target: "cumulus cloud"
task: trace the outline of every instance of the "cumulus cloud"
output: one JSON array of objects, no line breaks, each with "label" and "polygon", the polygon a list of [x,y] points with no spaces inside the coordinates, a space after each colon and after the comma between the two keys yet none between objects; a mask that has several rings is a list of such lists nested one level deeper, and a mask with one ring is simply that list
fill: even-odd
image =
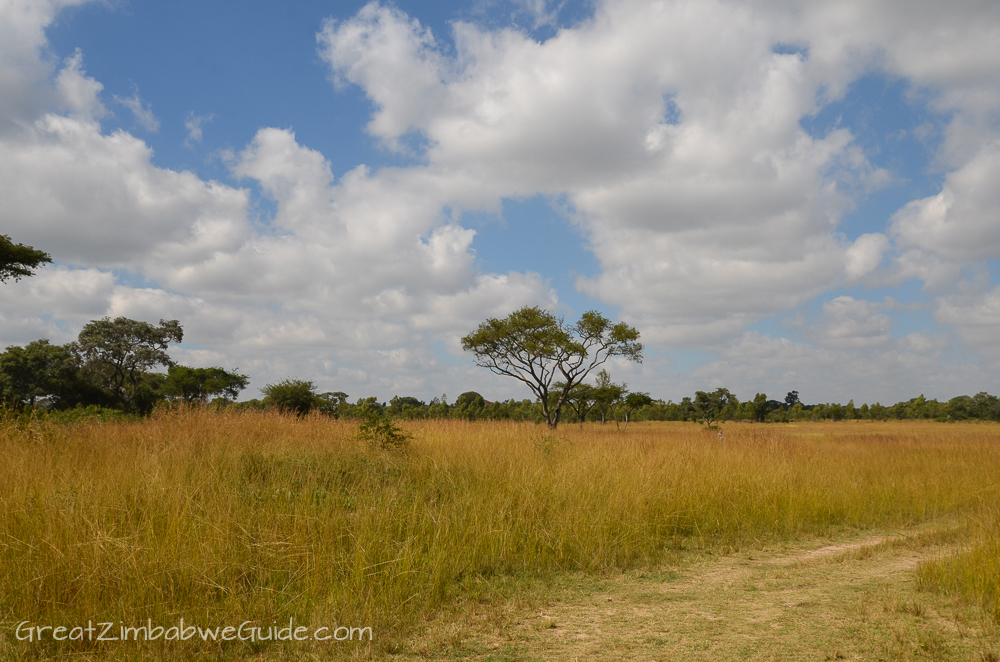
[{"label": "cumulus cloud", "polygon": [[891,230],[897,243],[905,249],[915,249],[964,266],[972,262],[1000,257],[1000,140],[986,145],[969,161],[959,169],[948,174],[941,192],[936,195],[910,202],[893,216]]},{"label": "cumulus cloud", "polygon": [[154,268],[159,261],[187,263],[241,245],[246,231],[247,192],[214,182],[204,182],[192,173],[158,168],[151,163],[152,152],[144,142],[121,130],[105,135],[95,121],[47,113],[21,133],[0,138],[3,154],[0,164],[0,196],[5,201],[0,213],[0,224],[13,235],[31,244],[45,247],[56,259],[109,268]]},{"label": "cumulus cloud", "polygon": [[994,287],[985,292],[945,296],[940,298],[935,313],[935,319],[953,328],[956,334],[967,348],[988,360],[995,371],[1000,367],[1000,345],[996,342],[1000,334],[1000,287]]},{"label": "cumulus cloud", "polygon": [[[802,55],[773,53],[774,36],[745,9],[721,2],[678,2],[654,5],[642,2],[599,4],[592,19],[540,43],[515,29],[488,31],[466,23],[454,24],[455,57],[442,55],[431,32],[397,10],[371,3],[349,21],[327,24],[320,36],[321,51],[337,79],[361,85],[376,107],[369,130],[390,144],[415,130],[427,137],[427,168],[467,173],[500,197],[542,194],[565,194],[577,225],[602,265],[600,276],[578,280],[578,289],[617,306],[651,338],[666,342],[721,339],[759,317],[793,307],[844,280],[857,280],[877,266],[883,244],[871,237],[852,247],[832,234],[840,215],[852,203],[837,181],[884,182],[885,173],[871,167],[843,129],[817,139],[805,133],[798,120],[814,108],[819,81]],[[405,78],[411,89],[393,84]]]},{"label": "cumulus cloud", "polygon": [[[87,75],[79,50],[59,64],[46,60],[44,30],[61,5],[37,1],[0,7],[0,225],[14,237],[50,251],[62,265],[3,292],[3,331],[14,337],[52,327],[61,339],[74,324],[107,314],[184,320],[190,360],[234,364],[264,380],[297,376],[424,393],[438,383],[474,384],[471,369],[451,364],[460,336],[484,318],[527,304],[559,308],[558,293],[536,272],[483,273],[476,265],[476,231],[463,224],[463,213],[501,210],[504,198],[555,197],[601,267],[576,288],[619,310],[653,348],[710,347],[720,358],[683,377],[689,387],[724,378],[726,386],[830,384],[830,393],[862,377],[876,390],[927,378],[940,386],[984,378],[974,368],[942,367],[946,341],[934,334],[893,335],[890,305],[841,296],[823,304],[823,321],[802,331],[812,344],[745,332],[750,323],[794,308],[838,287],[886,278],[882,264],[891,260],[894,277],[945,283],[971,263],[997,257],[996,184],[1000,161],[995,133],[1000,57],[993,46],[1000,22],[993,4],[767,0],[744,5],[715,0],[597,2],[592,16],[540,42],[521,30],[455,22],[445,40],[398,8],[373,2],[349,18],[325,22],[316,39],[334,84],[359,86],[373,106],[367,131],[388,149],[411,153],[417,164],[334,173],[327,158],[284,128],[262,128],[229,162],[233,179],[227,184],[155,165],[150,145],[126,131],[104,131],[103,85]],[[952,115],[940,160],[950,170],[940,194],[909,203],[894,216],[889,227],[850,238],[841,234],[840,220],[864,196],[892,180],[893,174],[870,163],[848,129],[810,136],[801,121],[840,95],[856,77],[875,69],[903,77],[938,110]],[[935,315],[986,356],[994,293],[975,299],[942,296]],[[131,109],[139,126],[156,132],[158,121],[137,93],[118,102]],[[251,185],[275,202],[273,216],[253,219]],[[523,0],[539,27],[558,14],[553,3]],[[189,114],[185,123],[190,148],[213,116]],[[625,365],[615,367],[652,385],[663,376]],[[60,310],[60,323],[46,322],[45,311]]]}]

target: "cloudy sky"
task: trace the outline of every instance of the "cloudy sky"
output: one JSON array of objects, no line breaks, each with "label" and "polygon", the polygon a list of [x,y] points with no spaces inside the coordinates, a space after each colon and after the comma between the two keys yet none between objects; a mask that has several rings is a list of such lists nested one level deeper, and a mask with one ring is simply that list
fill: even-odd
[{"label": "cloudy sky", "polygon": [[804,401],[883,401],[1000,390],[1000,4],[993,0],[707,0],[342,2],[0,0],[0,233],[51,253],[55,263],[28,279],[0,286],[0,347],[43,338],[68,343],[87,321],[105,316],[181,320],[186,340],[172,355],[187,365],[237,368],[251,376],[250,398],[266,383],[292,376],[356,396],[414,395],[423,399],[475,389],[490,399],[530,396],[526,388],[476,369],[457,341],[484,319],[527,305],[541,305],[571,320],[589,308],[637,326],[647,349],[643,365],[611,363],[612,378],[666,400],[724,385],[741,398],[799,390]]}]

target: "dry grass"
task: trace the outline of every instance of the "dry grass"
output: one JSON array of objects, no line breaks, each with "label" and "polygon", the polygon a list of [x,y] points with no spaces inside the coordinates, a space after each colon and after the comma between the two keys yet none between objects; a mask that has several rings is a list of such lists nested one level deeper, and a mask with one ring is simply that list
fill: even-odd
[{"label": "dry grass", "polygon": [[[407,453],[374,452],[356,438],[357,426],[315,417],[302,420],[265,413],[214,413],[189,409],[134,423],[9,426],[0,430],[0,625],[9,636],[19,621],[48,625],[109,621],[129,625],[190,623],[222,625],[243,623],[372,626],[374,643],[205,643],[107,644],[46,641],[40,645],[0,639],[0,658],[31,658],[77,653],[97,657],[203,657],[377,655],[396,650],[426,619],[461,600],[471,604],[514,576],[514,583],[564,572],[600,573],[670,564],[691,548],[728,553],[808,536],[876,527],[904,527],[948,516],[966,521],[984,545],[995,544],[1000,458],[1000,426],[846,423],[788,426],[730,425],[722,441],[691,424],[633,424],[624,435],[607,426],[563,427],[554,436],[531,424],[431,421],[406,424],[414,439]],[[991,560],[987,550],[947,576],[957,578]],[[969,587],[957,580],[948,586],[964,591]]]}]

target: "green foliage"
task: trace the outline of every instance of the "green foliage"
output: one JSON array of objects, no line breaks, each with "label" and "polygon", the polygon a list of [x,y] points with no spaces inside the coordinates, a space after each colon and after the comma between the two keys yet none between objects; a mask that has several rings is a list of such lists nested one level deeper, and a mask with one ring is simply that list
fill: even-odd
[{"label": "green foliage", "polygon": [[42,400],[52,406],[57,406],[59,402],[72,400],[78,379],[77,363],[73,355],[66,347],[50,344],[48,340],[35,340],[25,347],[11,346],[0,356],[0,391],[3,401],[16,408],[33,407]]},{"label": "green foliage", "polygon": [[[638,341],[639,331],[623,323],[615,324],[595,311],[587,311],[575,325],[569,325],[549,312],[537,307],[524,307],[501,319],[492,318],[485,321],[473,332],[462,338],[463,349],[474,353],[476,364],[497,374],[517,378],[529,387],[541,405],[543,415],[549,427],[555,428],[558,424],[562,407],[565,403],[573,386],[581,382],[595,368],[612,356],[621,356],[640,363],[642,359],[642,346]],[[550,403],[550,393],[557,378],[562,378],[562,388],[556,390]]]},{"label": "green foliage", "polygon": [[17,281],[21,278],[34,275],[34,269],[45,263],[51,263],[51,258],[47,253],[22,244],[15,244],[8,235],[0,235],[0,282],[6,282],[10,277]]},{"label": "green foliage", "polygon": [[241,391],[246,388],[249,380],[247,376],[235,372],[230,373],[218,367],[204,368],[195,368],[179,365],[171,365],[168,370],[168,374],[163,389],[164,394],[191,403],[205,403],[211,398],[221,397],[227,400],[235,400]]},{"label": "green foliage", "polygon": [[337,392],[325,392],[317,396],[316,402],[315,406],[317,410],[326,415],[338,419],[351,409],[348,401],[349,395],[338,390]]},{"label": "green foliage", "polygon": [[85,422],[119,422],[140,420],[137,416],[126,414],[121,410],[92,404],[84,406],[80,405],[70,409],[52,411],[46,412],[44,419],[52,423],[63,424],[71,424]]},{"label": "green foliage", "polygon": [[308,414],[314,406],[317,406],[319,398],[315,391],[313,382],[295,379],[287,379],[273,384],[268,384],[261,390],[265,396],[264,403],[268,406],[272,406],[284,411],[293,412],[300,416]]},{"label": "green foliage", "polygon": [[589,412],[597,405],[597,389],[589,384],[579,383],[570,389],[566,401],[575,413],[581,428]]},{"label": "green foliage", "polygon": [[372,448],[380,450],[398,450],[406,448],[409,443],[410,435],[394,424],[391,418],[376,408],[366,408],[361,411],[363,418],[359,425],[359,437],[368,443]]},{"label": "green foliage", "polygon": [[753,420],[757,422],[765,422],[769,409],[766,394],[762,393],[757,393],[754,398],[751,409]]},{"label": "green foliage", "polygon": [[602,369],[597,375],[596,386],[593,393],[595,405],[601,413],[601,423],[604,424],[609,414],[615,415],[616,411],[616,405],[627,391],[626,385],[613,383],[607,370]]},{"label": "green foliage", "polygon": [[653,401],[649,394],[640,392],[633,392],[628,394],[620,401],[619,410],[624,418],[625,428],[627,428],[632,413],[646,406],[651,405]]},{"label": "green foliage", "polygon": [[694,405],[697,412],[707,426],[712,427],[715,421],[727,406],[729,406],[734,397],[727,389],[721,387],[712,392],[696,391]]},{"label": "green foliage", "polygon": [[95,384],[108,390],[127,412],[133,411],[137,397],[146,405],[151,388],[147,373],[154,366],[167,366],[173,364],[166,351],[170,342],[180,343],[184,334],[177,320],[165,321],[161,319],[158,326],[122,317],[112,320],[106,318],[88,323],[81,331],[77,341],[69,346],[81,363],[85,376]]}]

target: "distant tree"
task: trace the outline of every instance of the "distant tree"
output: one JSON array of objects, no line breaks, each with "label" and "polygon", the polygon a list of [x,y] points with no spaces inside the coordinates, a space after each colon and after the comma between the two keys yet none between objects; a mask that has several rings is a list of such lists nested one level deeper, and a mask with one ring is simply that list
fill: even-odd
[{"label": "distant tree", "polygon": [[47,253],[22,244],[15,244],[8,235],[0,235],[0,282],[6,282],[10,277],[17,281],[21,278],[34,275],[34,269],[45,263],[51,263],[51,258]]},{"label": "distant tree", "polygon": [[786,405],[790,408],[796,404],[801,404],[798,391],[791,391],[787,393],[784,401]]},{"label": "distant tree", "polygon": [[295,379],[286,379],[279,382],[265,385],[260,391],[265,395],[264,402],[266,406],[275,407],[282,411],[295,413],[300,416],[308,414],[312,408],[318,405],[318,399],[313,382]]},{"label": "distant tree", "polygon": [[195,368],[179,365],[173,365],[168,368],[168,374],[162,389],[166,395],[176,397],[190,403],[205,403],[211,398],[221,397],[226,400],[235,400],[247,386],[249,380],[247,376],[235,372],[230,373],[219,367],[203,368]]},{"label": "distant tree", "polygon": [[338,391],[336,392],[326,392],[322,393],[317,396],[316,406],[319,411],[336,419],[348,413],[350,409],[350,405],[348,401],[349,395],[344,392]]},{"label": "distant tree", "polygon": [[754,421],[759,422],[764,422],[769,411],[769,408],[766,394],[762,393],[757,393],[752,404],[751,409]]},{"label": "distant tree", "polygon": [[972,398],[975,412],[979,418],[983,419],[1000,420],[1000,398],[992,395],[984,391],[978,393]]},{"label": "distant tree", "polygon": [[39,400],[46,400],[52,405],[59,405],[58,401],[71,398],[71,393],[76,390],[78,379],[78,367],[76,359],[66,347],[52,344],[45,339],[33,341],[24,347],[10,346],[0,357],[0,399],[9,405],[19,408],[23,406],[34,407]]},{"label": "distant tree", "polygon": [[698,414],[709,428],[734,397],[726,388],[719,388],[712,392],[708,392],[696,391],[694,403],[694,406]]},{"label": "distant tree", "polygon": [[[622,415],[625,424],[623,429],[627,429],[631,414],[645,406],[652,404],[653,400],[647,393],[635,392],[626,394],[620,401],[618,410]],[[619,418],[616,414],[616,426]]]},{"label": "distant tree", "polygon": [[81,362],[84,374],[97,385],[108,390],[127,412],[131,412],[137,395],[144,386],[148,390],[149,384],[145,377],[148,371],[155,366],[170,366],[172,362],[166,351],[170,342],[180,343],[184,334],[177,320],[165,321],[161,319],[158,326],[122,317],[112,320],[106,318],[88,323],[81,331],[76,342],[68,346]]},{"label": "distant tree", "polygon": [[[568,325],[551,313],[536,307],[524,307],[501,319],[491,318],[484,322],[473,332],[461,339],[464,350],[474,353],[477,366],[488,368],[496,374],[513,377],[525,383],[533,392],[541,405],[543,417],[550,428],[558,426],[561,409],[574,385],[582,382],[591,371],[612,356],[621,356],[637,362],[642,361],[642,346],[638,341],[639,331],[623,323],[614,324],[596,311],[587,311],[576,324]],[[564,384],[550,404],[549,394],[556,380]]]},{"label": "distant tree", "polygon": [[[571,407],[576,414],[581,428],[588,414],[594,407],[597,403],[595,387],[588,384],[578,383],[570,390],[565,402]],[[561,389],[562,385],[557,383],[557,387]]]},{"label": "distant tree", "polygon": [[482,395],[474,391],[471,391],[460,394],[453,405],[453,413],[459,417],[474,420],[480,418],[486,405],[485,400]]},{"label": "distant tree", "polygon": [[614,416],[618,402],[624,397],[627,392],[627,384],[617,384],[613,383],[607,370],[603,369],[597,373],[596,385],[593,394],[595,400],[595,404],[601,413],[601,423],[604,425],[609,414]]}]

